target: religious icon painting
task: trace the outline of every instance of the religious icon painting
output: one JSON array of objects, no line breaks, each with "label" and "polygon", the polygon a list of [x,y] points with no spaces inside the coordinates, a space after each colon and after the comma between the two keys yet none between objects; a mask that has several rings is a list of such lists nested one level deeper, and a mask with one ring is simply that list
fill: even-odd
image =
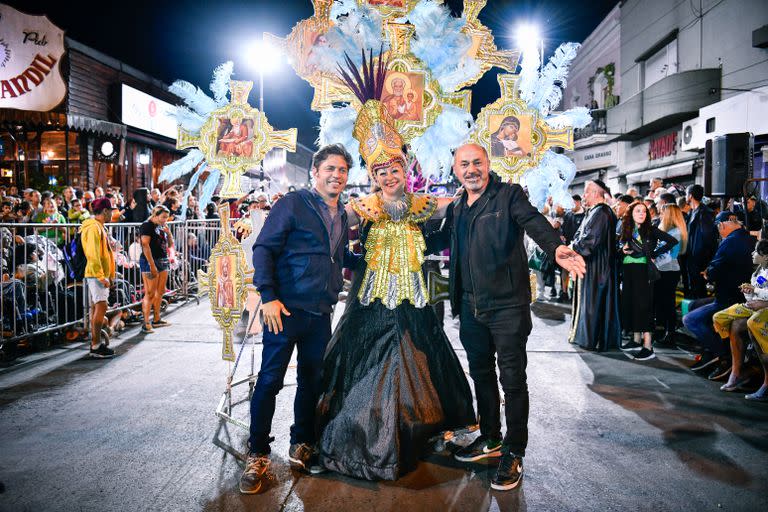
[{"label": "religious icon painting", "polygon": [[225,204],[219,208],[221,230],[219,238],[213,248],[205,270],[199,269],[197,273],[200,294],[206,294],[209,298],[212,314],[221,328],[223,336],[222,359],[229,361],[235,361],[233,342],[234,330],[242,315],[249,292],[253,287],[251,283],[253,272],[247,264],[242,246],[232,232],[229,223],[229,207]]},{"label": "religious icon painting", "polygon": [[491,139],[491,157],[522,157],[529,156],[532,150],[531,137],[531,125],[532,119],[530,115],[513,115],[495,114],[489,116],[488,120]]},{"label": "religious icon painting", "polygon": [[230,85],[230,103],[211,112],[197,133],[192,133],[180,127],[177,148],[198,147],[205,156],[206,163],[211,168],[221,171],[224,175],[224,183],[219,193],[223,198],[234,198],[243,196],[240,186],[240,176],[250,169],[258,168],[266,154],[272,147],[295,151],[297,133],[296,129],[280,131],[274,130],[264,114],[247,103],[252,82],[231,80]]},{"label": "religious icon painting", "polygon": [[233,254],[219,257],[216,261],[217,269],[216,296],[216,301],[219,308],[227,308],[231,309],[236,307],[236,297],[234,291],[234,285],[233,276],[236,262]]},{"label": "religious icon painting", "polygon": [[418,0],[363,0],[371,7],[376,8],[385,19],[398,18],[407,15],[415,6],[418,2]]},{"label": "religious icon painting", "polygon": [[497,77],[501,88],[501,98],[483,108],[478,115],[475,132],[471,138],[485,148],[490,157],[492,170],[506,180],[517,182],[528,169],[538,166],[545,152],[552,147],[573,148],[573,131],[567,128],[560,129],[551,127],[541,117],[538,111],[529,107],[526,102],[519,98],[517,87],[518,75],[503,74]]},{"label": "religious icon painting", "polygon": [[404,72],[389,71],[385,80],[382,101],[389,113],[395,120],[412,121],[421,121],[423,117],[424,74],[416,72]]},{"label": "religious icon painting", "polygon": [[253,118],[222,117],[217,119],[219,124],[216,144],[217,152],[217,156],[222,157],[230,156],[248,158],[252,158],[254,145],[254,129],[255,123]]}]

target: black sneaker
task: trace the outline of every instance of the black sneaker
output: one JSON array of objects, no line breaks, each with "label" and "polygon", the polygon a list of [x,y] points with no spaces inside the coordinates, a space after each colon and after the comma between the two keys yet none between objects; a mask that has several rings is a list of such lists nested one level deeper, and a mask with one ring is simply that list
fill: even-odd
[{"label": "black sneaker", "polygon": [[496,490],[505,491],[516,488],[521,483],[523,476],[523,458],[510,452],[503,454],[498,468],[495,475],[491,481],[491,488]]},{"label": "black sneaker", "polygon": [[267,455],[249,454],[246,463],[245,469],[239,481],[239,489],[242,494],[256,494],[262,490],[264,482],[269,479],[268,469],[270,461]]},{"label": "black sneaker", "polygon": [[632,340],[631,340],[621,346],[621,350],[633,350],[641,348],[642,346],[641,344],[636,342]]},{"label": "black sneaker", "polygon": [[648,349],[644,347],[634,355],[634,360],[639,361],[644,361],[653,359],[656,357],[653,349]]},{"label": "black sneaker", "polygon": [[481,435],[477,439],[467,446],[460,449],[454,455],[455,459],[462,462],[472,462],[488,458],[501,456],[501,448],[502,444],[501,440],[495,440],[489,439],[485,436]]},{"label": "black sneaker", "polygon": [[730,360],[722,360],[715,365],[713,370],[708,375],[708,380],[716,381],[724,379],[729,376],[732,368],[732,364]]},{"label": "black sneaker", "polygon": [[300,443],[296,444],[291,444],[289,451],[289,459],[291,467],[295,469],[299,469],[305,471],[309,471],[313,455],[313,449],[307,443]]},{"label": "black sneaker", "polygon": [[101,343],[97,349],[90,348],[89,357],[96,359],[104,359],[113,357],[115,355],[114,350],[107,347],[105,343]]},{"label": "black sneaker", "polygon": [[715,356],[710,352],[704,352],[699,356],[699,360],[693,365],[689,368],[694,372],[698,372],[713,365],[718,363],[721,359],[717,356]]}]

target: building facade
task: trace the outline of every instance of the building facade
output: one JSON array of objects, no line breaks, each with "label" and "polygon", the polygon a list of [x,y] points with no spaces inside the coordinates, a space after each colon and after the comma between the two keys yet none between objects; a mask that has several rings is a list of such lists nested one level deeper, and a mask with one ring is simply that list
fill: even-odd
[{"label": "building facade", "polygon": [[[25,72],[20,75],[7,67],[0,69],[0,85],[4,86],[0,112],[0,184],[53,190],[68,185],[86,189],[101,186],[117,187],[129,196],[135,188],[156,186],[162,167],[184,155],[175,148],[176,129],[174,121],[164,114],[180,100],[169,92],[166,84],[119,61],[69,38],[43,16],[30,16],[3,5],[3,40],[12,59],[33,45],[40,60],[37,65],[29,65],[40,72],[40,63],[51,62],[54,57],[49,46],[60,35],[63,54],[47,71],[62,80],[62,100],[54,90],[34,91],[35,75]],[[19,28],[39,22],[33,41]],[[37,102],[28,101],[32,94],[38,94]]]},{"label": "building facade", "polygon": [[620,167],[615,179],[621,186],[646,185],[650,179],[659,177],[667,184],[675,183],[685,185],[705,182],[704,148],[685,144],[684,124],[699,117],[701,111],[741,93],[768,84],[768,51],[752,40],[768,23],[768,5],[762,0],[703,0],[671,3],[664,0],[626,0],[620,5],[622,103],[607,109],[607,132],[614,135],[620,143]]},{"label": "building facade", "polygon": [[572,185],[572,192],[581,194],[585,182],[590,179],[600,178],[606,180],[608,175],[615,175],[618,171],[619,144],[607,133],[606,120],[607,109],[620,103],[621,77],[617,71],[620,65],[620,9],[618,4],[606,17],[583,43],[577,57],[573,61],[563,102],[563,109],[585,106],[591,108],[593,122],[588,126],[575,132],[574,137],[575,150],[568,155],[574,160],[578,171]]},{"label": "building facade", "polygon": [[[587,178],[600,177],[615,190],[622,191],[633,185],[644,192],[651,178],[661,178],[667,184],[705,183],[705,141],[726,133],[751,132],[755,135],[755,168],[758,175],[766,175],[762,147],[768,144],[766,124],[768,101],[765,91],[768,81],[768,6],[763,0],[695,0],[691,2],[669,2],[665,0],[625,0],[618,5],[586,40],[573,66],[575,76],[569,83],[563,107],[590,104],[595,120],[592,125],[576,134],[576,149],[572,155],[579,171],[573,188],[576,192]],[[607,77],[597,77],[586,83],[578,73],[588,73],[596,64],[604,70],[609,60],[616,62],[611,101],[599,93],[601,84],[608,85]]]}]

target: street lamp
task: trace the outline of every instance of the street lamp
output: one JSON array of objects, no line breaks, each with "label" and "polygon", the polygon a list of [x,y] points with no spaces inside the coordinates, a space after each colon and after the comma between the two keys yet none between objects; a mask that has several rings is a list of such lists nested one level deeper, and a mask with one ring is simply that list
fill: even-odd
[{"label": "street lamp", "polygon": [[269,74],[275,70],[279,65],[281,61],[280,50],[262,38],[262,39],[251,44],[248,48],[248,53],[246,57],[251,67],[256,69],[259,75],[259,110],[264,113],[263,79],[265,74]]},{"label": "street lamp", "polygon": [[543,66],[544,52],[544,41],[540,29],[537,25],[530,23],[518,25],[515,33],[515,37],[518,45],[523,54],[523,55],[527,52],[539,50],[540,54],[540,61]]}]

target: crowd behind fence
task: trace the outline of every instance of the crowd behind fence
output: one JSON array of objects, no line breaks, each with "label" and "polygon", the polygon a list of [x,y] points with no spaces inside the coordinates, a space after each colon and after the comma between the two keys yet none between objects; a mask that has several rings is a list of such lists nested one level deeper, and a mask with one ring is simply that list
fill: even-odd
[{"label": "crowd behind fence", "polygon": [[[76,235],[82,224],[61,224],[49,225],[37,223],[21,224],[0,224],[0,255],[2,259],[2,278],[0,298],[0,321],[3,347],[47,334],[62,334],[88,329],[88,298],[83,282],[75,279],[73,268]],[[220,220],[213,219],[168,222],[175,242],[169,256],[170,266],[164,304],[195,299],[197,292],[197,270],[206,268],[210,253],[220,234]],[[119,223],[105,225],[110,235],[116,263],[116,277],[110,291],[107,316],[109,322],[116,318],[129,322],[140,317],[143,286],[139,265],[141,250],[139,231],[140,224]]]}]

